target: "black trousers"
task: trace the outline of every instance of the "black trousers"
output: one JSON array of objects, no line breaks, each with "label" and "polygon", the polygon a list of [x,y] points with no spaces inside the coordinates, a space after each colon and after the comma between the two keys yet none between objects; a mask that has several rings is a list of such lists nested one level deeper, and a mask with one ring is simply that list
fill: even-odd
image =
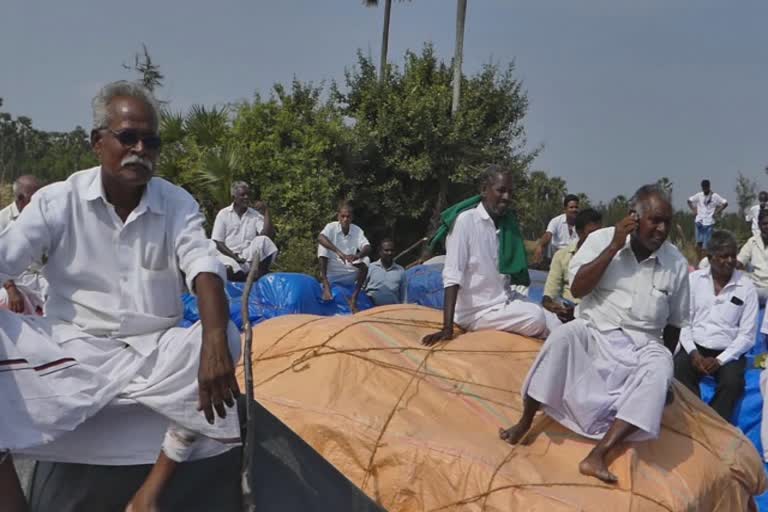
[{"label": "black trousers", "polygon": [[[739,360],[732,361],[720,367],[713,376],[716,382],[716,390],[710,405],[720,416],[729,422],[733,413],[735,405],[744,392],[745,380],[746,359],[743,355]],[[699,387],[699,381],[705,376],[698,372],[692,365],[689,354],[683,348],[674,356],[674,374],[676,379],[682,383],[698,396],[700,396]],[[704,348],[697,345],[698,353],[704,357],[716,357],[723,351]]]}]

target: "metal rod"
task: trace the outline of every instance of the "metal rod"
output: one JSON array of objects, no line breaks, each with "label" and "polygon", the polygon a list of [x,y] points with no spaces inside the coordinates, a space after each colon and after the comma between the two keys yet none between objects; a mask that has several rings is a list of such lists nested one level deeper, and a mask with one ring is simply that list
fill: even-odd
[{"label": "metal rod", "polygon": [[421,245],[427,242],[429,239],[428,237],[424,237],[416,242],[400,253],[394,258],[395,263],[396,262],[403,256],[409,253]]}]

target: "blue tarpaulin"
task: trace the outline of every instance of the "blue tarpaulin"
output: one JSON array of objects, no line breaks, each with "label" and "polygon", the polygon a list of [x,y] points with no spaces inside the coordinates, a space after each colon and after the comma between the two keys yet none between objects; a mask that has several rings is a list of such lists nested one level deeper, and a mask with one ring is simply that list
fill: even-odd
[{"label": "blue tarpaulin", "polygon": [[[288,314],[311,314],[325,316],[331,316],[351,313],[348,303],[354,288],[337,285],[332,286],[333,301],[323,301],[320,283],[314,278],[308,275],[293,273],[271,273],[264,276],[253,285],[248,302],[249,317],[252,324],[256,324],[267,319]],[[240,330],[243,323],[241,310],[244,287],[244,283],[230,283],[226,287],[230,309],[230,317]],[[181,326],[189,326],[199,320],[199,311],[196,297],[186,293],[182,298],[184,309],[184,316]],[[357,305],[360,310],[372,308],[373,304],[365,294],[358,295]]]},{"label": "blue tarpaulin", "polygon": [[[434,264],[430,265],[418,265],[408,269],[406,273],[407,285],[407,302],[437,309],[442,309],[444,304],[444,296],[442,276],[443,264]],[[530,270],[531,284],[529,288],[529,298],[536,302],[541,302],[544,284],[546,279],[546,272]]]}]

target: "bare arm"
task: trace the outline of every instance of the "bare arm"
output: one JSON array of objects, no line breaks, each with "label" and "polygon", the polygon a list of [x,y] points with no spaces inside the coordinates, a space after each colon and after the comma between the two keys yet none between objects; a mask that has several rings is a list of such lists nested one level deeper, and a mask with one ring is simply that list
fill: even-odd
[{"label": "bare arm", "polygon": [[571,294],[576,298],[583,298],[588,294],[597,286],[605,271],[615,256],[624,246],[626,242],[626,237],[637,227],[637,222],[631,215],[621,220],[616,226],[613,238],[609,245],[602,252],[599,256],[589,263],[587,263],[580,267],[571,284]]},{"label": "bare arm", "polygon": [[224,242],[214,240],[215,244],[218,250],[223,254],[234,259],[236,261],[240,263],[244,262],[245,260],[236,254],[226,246]]},{"label": "bare arm", "polygon": [[358,257],[361,258],[367,257],[371,255],[372,251],[372,247],[369,245],[365,245],[360,252]]},{"label": "bare arm", "polygon": [[318,235],[318,242],[321,246],[335,254],[344,260],[344,254],[324,235],[322,233]]},{"label": "bare arm", "polygon": [[422,340],[422,344],[430,346],[440,341],[449,340],[454,337],[453,329],[454,327],[454,316],[456,303],[459,289],[459,285],[452,285],[444,289],[444,308],[443,329],[435,333],[425,336]]},{"label": "bare arm", "polygon": [[544,251],[551,241],[552,237],[552,233],[548,231],[545,231],[535,248],[533,256],[533,263],[539,263],[542,259]]},{"label": "bare arm", "polygon": [[229,309],[221,278],[215,274],[204,272],[195,276],[194,287],[197,296],[202,326],[202,339],[198,377],[199,391],[199,401],[198,410],[203,411],[208,422],[214,424],[214,410],[220,418],[226,417],[227,412],[224,406],[234,407],[234,398],[239,395],[239,388],[235,375],[235,365],[229,350],[227,332],[229,320]]},{"label": "bare arm", "polygon": [[263,228],[259,234],[263,236],[266,236],[274,240],[276,233],[273,224],[271,220],[271,213],[269,207],[265,204],[263,213],[264,219],[264,223]]},{"label": "bare arm", "polygon": [[727,207],[729,202],[725,201],[724,202],[717,207],[716,206],[715,216],[719,216]]}]

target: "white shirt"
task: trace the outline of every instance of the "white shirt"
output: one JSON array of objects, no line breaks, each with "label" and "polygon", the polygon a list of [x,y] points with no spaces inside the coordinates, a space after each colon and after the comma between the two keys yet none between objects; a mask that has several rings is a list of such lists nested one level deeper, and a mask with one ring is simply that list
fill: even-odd
[{"label": "white shirt", "polygon": [[745,219],[747,222],[751,222],[751,229],[753,236],[760,236],[760,230],[758,220],[759,214],[761,208],[759,204],[758,204],[753,206],[748,209],[745,215]]},{"label": "white shirt", "polygon": [[445,288],[459,284],[459,289],[453,321],[462,326],[471,325],[487,310],[510,299],[509,277],[498,272],[499,242],[499,231],[481,202],[477,207],[462,212],[456,219],[446,240],[446,257],[442,275]]},{"label": "white shirt", "polygon": [[710,194],[706,196],[703,192],[699,192],[688,199],[694,206],[697,212],[695,219],[695,222],[707,226],[714,224],[714,214],[717,208],[721,205],[727,204],[726,200],[718,194],[714,192],[710,192]]},{"label": "white shirt", "polygon": [[185,286],[192,291],[194,279],[201,272],[217,273],[225,283],[225,271],[212,241],[207,239],[203,227],[204,219],[195,200],[185,190],[157,177],[150,181],[137,207],[123,223],[105,197],[101,181],[100,166],[72,174],[66,181],[52,184],[39,190],[15,222],[0,234],[0,281],[4,281],[20,273],[43,254],[49,255],[43,273],[50,284],[45,316],[61,321],[54,324],[55,334],[62,340],[87,333],[94,336],[119,338],[143,355],[151,353],[162,333],[179,322],[183,312],[180,298]]},{"label": "white shirt", "polygon": [[756,286],[760,288],[768,288],[768,251],[763,242],[762,235],[750,237],[741,249],[737,257],[738,261],[743,265],[749,269],[748,275]]},{"label": "white shirt", "polygon": [[247,208],[242,217],[238,215],[234,209],[234,204],[221,209],[216,216],[211,234],[211,238],[215,241],[224,243],[228,248],[239,256],[243,256],[244,252],[250,245],[253,240],[261,233],[264,228],[264,216],[259,212],[252,208]]},{"label": "white shirt", "polygon": [[[630,235],[625,245],[614,257],[594,289],[584,297],[576,309],[575,316],[586,320],[602,332],[620,328],[627,332],[638,344],[643,345],[652,340],[660,341],[665,325],[684,327],[689,323],[689,290],[687,262],[677,249],[667,241],[655,252],[642,262],[638,262],[630,246]],[[616,228],[610,227],[598,230],[592,233],[573,257],[569,267],[569,281],[572,285],[574,277],[582,266],[593,261],[609,246]]]},{"label": "white shirt", "polygon": [[568,225],[566,218],[566,214],[562,214],[551,219],[545,231],[551,233],[552,237],[550,244],[553,248],[553,253],[557,250],[564,248],[570,245],[570,244],[578,241],[578,234],[576,233],[575,226]]},{"label": "white shirt", "polygon": [[[350,254],[354,255],[362,251],[364,247],[370,244],[363,231],[358,225],[350,224],[349,231],[346,235],[343,232],[340,222],[335,221],[327,224],[321,232],[334,245],[344,254]],[[352,265],[344,262],[334,253],[322,246],[318,245],[317,257],[324,257],[328,258],[327,276],[331,281],[335,277],[357,272],[357,269]]]},{"label": "white shirt", "polygon": [[15,201],[14,200],[11,204],[1,210],[0,211],[0,231],[3,231],[12,222],[18,217],[20,213]]},{"label": "white shirt", "polygon": [[690,324],[681,330],[680,341],[686,352],[690,353],[695,350],[697,345],[714,350],[723,350],[717,358],[721,365],[737,360],[754,345],[757,326],[758,300],[757,293],[751,281],[740,271],[736,271],[719,295],[715,295],[711,269],[696,270],[689,275],[691,316]]}]

